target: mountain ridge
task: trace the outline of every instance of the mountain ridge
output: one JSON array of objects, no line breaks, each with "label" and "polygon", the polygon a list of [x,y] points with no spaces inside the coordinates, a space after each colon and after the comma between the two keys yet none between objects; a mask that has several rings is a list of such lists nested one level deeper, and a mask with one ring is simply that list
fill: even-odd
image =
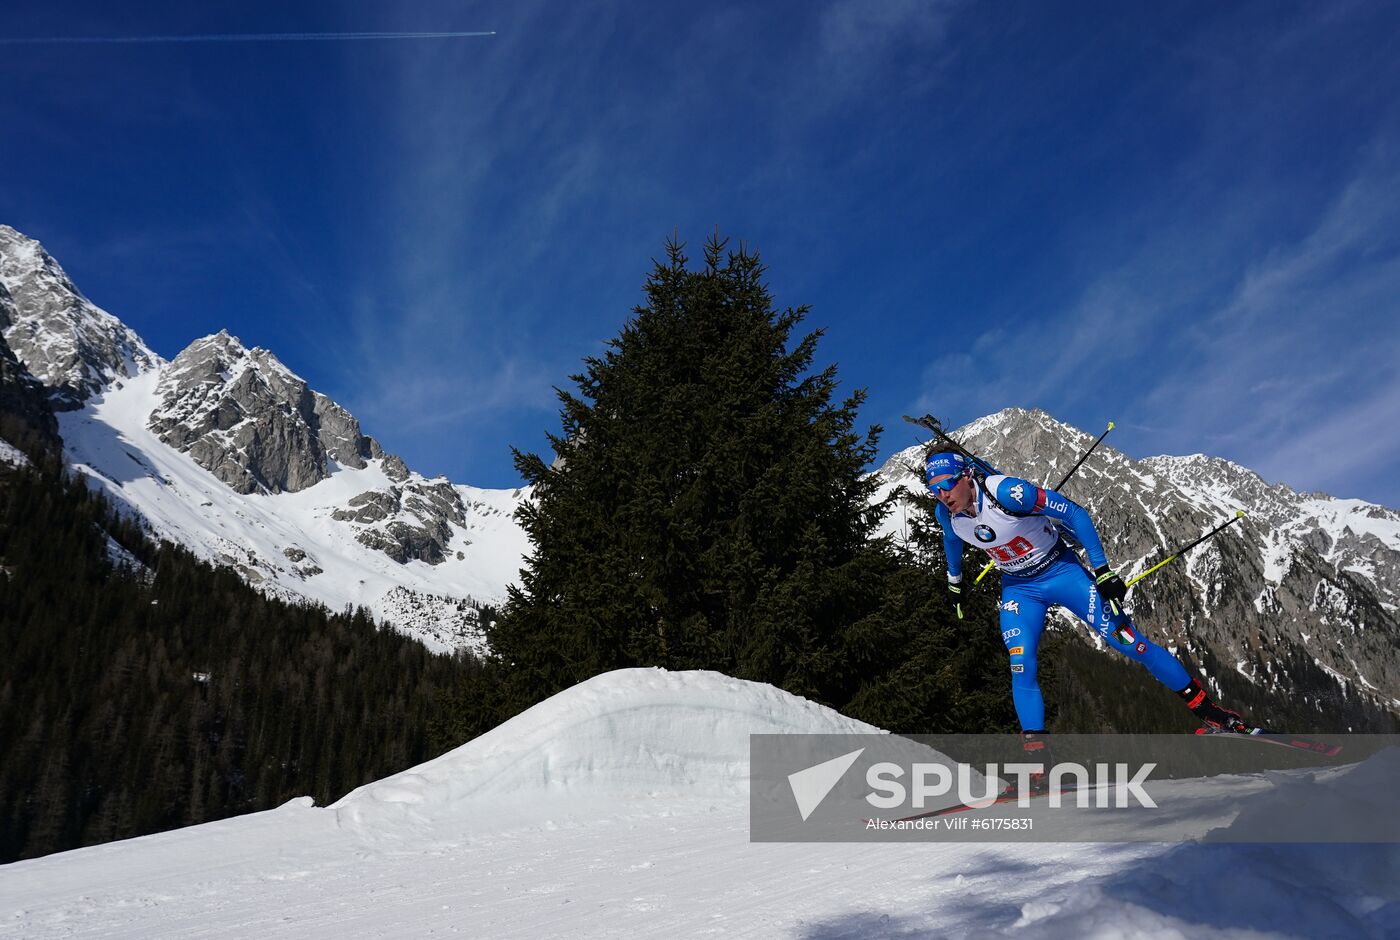
[{"label": "mountain ridge", "polygon": [[489,490],[423,477],[362,432],[358,420],[331,398],[312,389],[269,350],[246,347],[226,330],[195,339],[170,362],[161,358],[117,318],[89,302],[42,244],[0,225],[0,336],[15,353],[6,395],[24,403],[23,389],[45,391],[70,466],[83,472],[147,525],[152,535],[181,543],[202,557],[231,567],[271,596],[322,603],[332,609],[361,605],[439,652],[483,649],[479,610],[501,603],[527,549],[511,514],[529,490]]},{"label": "mountain ridge", "polygon": [[[322,603],[333,609],[361,605],[438,651],[485,650],[479,610],[502,602],[531,547],[513,514],[530,490],[487,490],[419,476],[362,431],[354,416],[301,379],[268,350],[246,347],[226,330],[196,339],[167,363],[113,316],[92,306],[38,243],[0,226],[0,329],[21,339],[11,372],[43,372],[69,462],[146,521],[152,532],[232,568],[267,593]],[[1390,507],[1315,493],[1302,495],[1223,458],[1200,455],[1129,458],[1105,442],[1063,489],[1091,511],[1117,568],[1129,577],[1243,509],[1248,518],[1133,590],[1132,608],[1173,649],[1187,653],[1218,682],[1223,668],[1261,687],[1283,688],[1299,662],[1326,675],[1342,691],[1400,711],[1400,514]],[[1095,438],[1037,409],[1009,408],[969,423],[956,433],[973,451],[1041,484],[1058,480]],[[920,492],[922,446],[896,452],[875,470],[883,497],[901,487]],[[899,537],[907,505],[887,518],[884,532]],[[38,383],[17,373],[8,387],[34,391]],[[46,335],[66,323],[71,348]]]}]

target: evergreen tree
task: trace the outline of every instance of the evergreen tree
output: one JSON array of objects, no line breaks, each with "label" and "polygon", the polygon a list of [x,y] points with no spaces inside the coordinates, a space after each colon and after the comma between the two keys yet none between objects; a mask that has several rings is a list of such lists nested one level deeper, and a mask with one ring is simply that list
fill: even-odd
[{"label": "evergreen tree", "polygon": [[906,646],[929,626],[931,597],[911,561],[875,532],[887,507],[872,503],[877,481],[864,473],[876,453],[879,430],[854,431],[863,390],[838,403],[836,367],[811,368],[821,330],[794,338],[808,308],[778,310],[766,286],[757,254],[711,239],[699,270],[689,270],[681,246],[672,242],[645,284],[645,300],[602,356],[586,359],[584,372],[570,377],[577,392],[560,391],[562,434],[550,437],[554,461],[516,451],[516,466],[536,491],[519,516],[534,545],[522,578],[488,637],[507,687],[509,712],[605,670],[638,665],[713,669],[774,685],[840,707],[907,653]]}]

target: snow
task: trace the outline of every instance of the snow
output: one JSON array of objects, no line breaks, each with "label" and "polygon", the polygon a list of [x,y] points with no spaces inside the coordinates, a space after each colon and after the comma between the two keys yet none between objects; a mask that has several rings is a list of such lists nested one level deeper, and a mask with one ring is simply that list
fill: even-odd
[{"label": "snow", "polygon": [[115,541],[111,536],[104,533],[106,554],[109,561],[115,566],[125,568],[144,573],[150,570],[125,548]]},{"label": "snow", "polygon": [[1375,537],[1391,550],[1400,550],[1400,512],[1358,499],[1326,497],[1313,497],[1302,500],[1303,513],[1314,518],[1323,531],[1338,532],[1348,528],[1356,535],[1370,535]]},{"label": "snow", "polygon": [[880,730],[770,686],[703,671],[673,673],[658,669],[627,669],[597,676],[511,719],[464,746],[413,769],[357,789],[332,806],[342,826],[400,831],[409,822],[434,830],[469,828],[479,820],[483,803],[513,805],[526,793],[532,802],[550,798],[592,798],[604,793],[624,801],[684,797],[746,798],[750,733],[872,734]]},{"label": "snow", "polygon": [[1268,531],[1265,537],[1265,545],[1262,558],[1264,581],[1280,585],[1289,572],[1293,558],[1293,548],[1289,541],[1273,531]]},{"label": "snow", "polygon": [[[511,516],[522,492],[456,486],[468,511],[467,526],[455,526],[447,560],[435,567],[419,560],[402,565],[356,541],[354,528],[331,517],[359,493],[392,485],[379,459],[361,470],[335,466],[330,478],[296,493],[239,495],[188,456],[165,445],[145,424],[160,401],[157,387],[163,373],[153,370],[109,388],[80,410],[59,414],[60,429],[71,464],[142,514],[159,537],[177,541],[208,560],[233,565],[269,593],[323,603],[332,610],[361,605],[407,632],[398,619],[412,612],[404,606],[402,589],[442,597],[500,604],[528,548],[528,539]],[[480,646],[480,635],[448,635],[439,621],[412,632],[435,653]],[[305,562],[291,562],[287,549],[305,552]]]},{"label": "snow", "polygon": [[731,937],[1175,937],[1394,936],[1400,929],[1400,846],[1237,844],[1227,841],[1276,823],[1279,808],[1303,791],[1325,824],[1329,810],[1361,804],[1383,813],[1391,804],[1400,754],[1387,750],[1359,765],[1320,772],[1165,782],[1205,801],[1233,794],[1190,844],[978,843],[761,844],[748,841],[747,744],[749,732],[844,732],[873,730],[838,713],[772,688],[707,672],[672,673],[637,669],[604,674],[549,699],[489,733],[433,761],[359,789],[326,809],[298,799],[277,810],[0,867],[0,937],[209,938],[278,937]]},{"label": "snow", "polygon": [[31,464],[27,456],[4,439],[0,437],[0,463],[6,464],[17,467],[25,467]]}]

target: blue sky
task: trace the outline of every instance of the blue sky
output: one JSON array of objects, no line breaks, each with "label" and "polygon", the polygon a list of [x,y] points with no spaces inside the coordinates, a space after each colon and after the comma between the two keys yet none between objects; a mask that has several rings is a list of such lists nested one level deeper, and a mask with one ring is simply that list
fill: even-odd
[{"label": "blue sky", "polygon": [[1398,504],[1391,478],[1400,457],[1400,56],[1400,8],[1391,3],[969,3],[884,0],[778,3],[605,2],[86,4],[22,1],[0,7],[0,38],[396,30],[497,32],[489,38],[371,42],[0,44],[0,220],[42,240],[91,299],[128,322],[164,357],[221,328],[271,350],[417,470],[487,487],[517,483],[508,447],[540,451],[559,421],[553,391],[628,318],[653,259],[674,231],[695,250],[715,228],[760,250],[780,305],[812,305],[808,326],[825,328],[818,363],[838,362],[844,389],[868,388],[863,422],[885,424],[884,454],[914,442],[901,413],[930,411],[956,424],[1011,405],[1040,407],[1095,434],[1113,419],[1112,444],[1132,455],[1204,452],[1229,457],[1295,487]]}]

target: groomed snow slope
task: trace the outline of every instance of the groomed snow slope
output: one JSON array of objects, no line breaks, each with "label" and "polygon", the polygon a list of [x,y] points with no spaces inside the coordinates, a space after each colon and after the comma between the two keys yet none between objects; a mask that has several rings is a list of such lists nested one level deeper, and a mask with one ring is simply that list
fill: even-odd
[{"label": "groomed snow slope", "polygon": [[[869,727],[770,687],[713,674],[626,669],[583,682],[443,757],[356,791],[327,809],[301,799],[274,811],[0,867],[0,937],[243,938],[644,936],[883,937],[1136,937],[1393,936],[1400,930],[1400,846],[977,844],[756,844],[748,842],[747,735],[763,731],[858,732]],[[1391,799],[1398,755],[1387,751],[1354,769],[1304,783],[1344,799]],[[1201,790],[1200,799],[1236,806],[1263,807],[1277,783],[1255,777],[1172,782]]]}]

